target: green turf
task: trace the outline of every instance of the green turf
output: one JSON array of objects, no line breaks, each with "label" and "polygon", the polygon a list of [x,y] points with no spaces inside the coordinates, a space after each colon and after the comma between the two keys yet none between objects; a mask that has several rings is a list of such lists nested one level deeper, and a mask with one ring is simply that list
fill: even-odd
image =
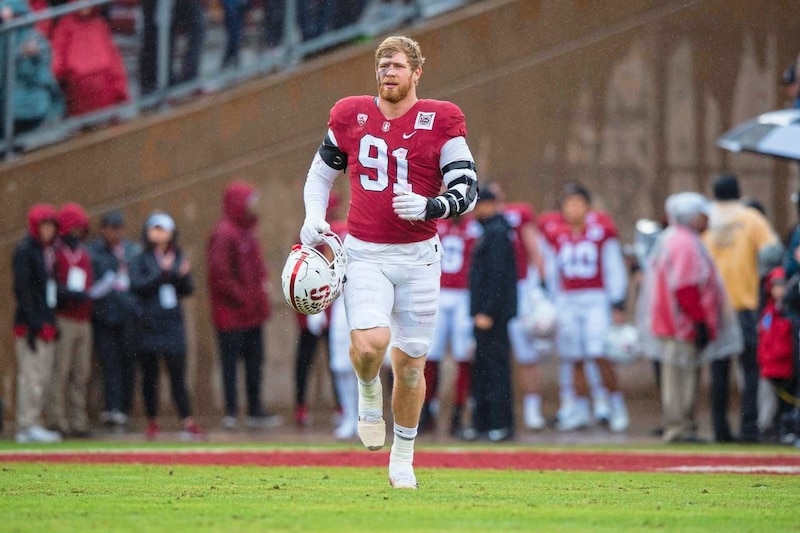
[{"label": "green turf", "polygon": [[769,531],[800,531],[800,520],[797,509],[798,478],[794,476],[705,474],[650,474],[418,469],[420,491],[392,490],[388,485],[384,468],[295,468],[37,464],[0,462],[0,531],[168,531],[176,533],[186,531],[365,531],[384,532],[407,531],[682,531]]}]

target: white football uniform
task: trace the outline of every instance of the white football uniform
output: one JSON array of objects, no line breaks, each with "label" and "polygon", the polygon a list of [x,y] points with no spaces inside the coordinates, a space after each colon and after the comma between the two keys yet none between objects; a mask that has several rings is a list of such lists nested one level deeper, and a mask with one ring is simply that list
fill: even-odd
[{"label": "white football uniform", "polygon": [[371,329],[377,327],[390,327],[392,331],[392,346],[397,347],[412,357],[420,357],[427,353],[433,338],[438,306],[441,246],[437,237],[417,243],[385,245],[365,242],[348,235],[345,242],[348,258],[347,280],[344,290],[344,296],[350,330]]}]

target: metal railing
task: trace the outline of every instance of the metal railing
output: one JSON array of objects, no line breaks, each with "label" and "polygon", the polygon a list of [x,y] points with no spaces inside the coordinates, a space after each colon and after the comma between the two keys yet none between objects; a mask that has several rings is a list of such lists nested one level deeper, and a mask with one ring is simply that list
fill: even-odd
[{"label": "metal railing", "polygon": [[[0,42],[6,46],[5,64],[0,66],[5,74],[4,87],[2,136],[0,150],[6,160],[13,159],[18,151],[26,151],[62,141],[84,128],[100,126],[114,120],[128,120],[146,110],[167,108],[174,102],[197,92],[214,92],[256,77],[296,66],[307,56],[364,37],[372,37],[407,23],[431,17],[466,4],[470,0],[416,0],[406,3],[381,4],[378,0],[369,0],[364,12],[359,19],[338,29],[328,31],[307,40],[303,40],[297,18],[299,0],[286,0],[284,13],[283,34],[277,53],[258,55],[253,61],[231,68],[206,68],[193,80],[170,85],[171,30],[174,0],[158,0],[155,15],[157,23],[156,52],[156,77],[154,90],[144,95],[140,94],[138,80],[128,72],[128,80],[131,98],[127,103],[107,107],[100,110],[72,117],[50,119],[47,123],[32,131],[16,136],[14,132],[14,114],[15,62],[13,53],[16,45],[16,30],[44,21],[51,20],[86,8],[113,4],[115,0],[79,0],[40,12],[33,12],[0,25]],[[392,10],[380,10],[380,5],[388,5]],[[137,37],[141,45],[142,32],[137,30]],[[202,56],[209,55],[205,44]]]}]

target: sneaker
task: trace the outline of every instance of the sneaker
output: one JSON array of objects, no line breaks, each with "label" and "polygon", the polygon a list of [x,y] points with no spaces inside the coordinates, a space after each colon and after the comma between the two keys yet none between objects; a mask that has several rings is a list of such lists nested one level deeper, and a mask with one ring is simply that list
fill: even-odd
[{"label": "sneaker", "polygon": [[532,410],[525,410],[524,415],[524,421],[525,425],[529,430],[538,431],[544,429],[546,426],[546,421],[542,415],[541,412],[537,412]]},{"label": "sneaker", "polygon": [[599,396],[593,399],[593,415],[596,421],[604,425],[609,424],[612,416],[612,409],[607,397]]},{"label": "sneaker", "polygon": [[578,404],[573,404],[572,408],[569,412],[565,413],[563,417],[559,418],[556,423],[556,429],[560,431],[573,431],[586,428],[590,425],[591,419],[588,409],[582,409]]},{"label": "sneaker", "polygon": [[62,441],[62,435],[58,432],[48,430],[40,426],[33,426],[30,428],[16,433],[15,437],[16,443],[56,443]]},{"label": "sneaker", "polygon": [[230,431],[236,431],[238,428],[238,421],[236,417],[232,416],[224,416],[221,422],[221,426],[223,430]]},{"label": "sneaker", "polygon": [[487,436],[490,442],[501,442],[513,439],[513,431],[509,428],[501,428],[499,429],[493,429],[488,432]]},{"label": "sneaker", "polygon": [[392,487],[398,489],[418,489],[418,484],[413,470],[413,466],[409,463],[403,463],[400,465],[389,465],[389,482]]},{"label": "sneaker", "polygon": [[466,428],[459,432],[456,437],[463,441],[472,442],[479,440],[482,436],[480,432],[479,432],[473,428]]},{"label": "sneaker", "polygon": [[270,413],[265,413],[264,415],[258,416],[250,416],[247,418],[246,425],[248,429],[254,430],[274,428],[280,426],[283,422],[283,417],[279,415]]},{"label": "sneaker", "polygon": [[155,440],[160,433],[160,428],[158,422],[152,419],[148,424],[145,432],[145,436],[146,440]]},{"label": "sneaker", "polygon": [[372,451],[380,450],[384,446],[386,437],[386,425],[382,416],[376,421],[369,421],[365,420],[360,416],[357,424],[357,432],[364,446],[368,449]]},{"label": "sneaker", "polygon": [[612,411],[608,422],[609,428],[612,432],[623,432],[629,427],[629,418],[626,406],[624,402],[620,402],[619,404],[615,405]]},{"label": "sneaker", "polygon": [[185,441],[204,441],[208,439],[207,434],[194,422],[189,422],[180,433],[180,440]]}]

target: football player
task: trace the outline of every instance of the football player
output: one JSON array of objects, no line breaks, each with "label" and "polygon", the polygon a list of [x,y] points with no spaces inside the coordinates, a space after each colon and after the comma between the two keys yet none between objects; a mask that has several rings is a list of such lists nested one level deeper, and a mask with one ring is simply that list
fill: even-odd
[{"label": "football player", "polygon": [[374,451],[383,447],[386,435],[379,369],[390,341],[393,372],[392,408],[394,423],[394,437],[389,460],[389,481],[394,488],[418,488],[413,468],[414,443],[425,393],[424,364],[436,324],[439,290],[441,246],[437,233],[435,219],[463,215],[475,206],[478,182],[473,157],[467,145],[465,119],[459,107],[449,102],[417,98],[417,85],[422,74],[423,57],[419,45],[407,36],[390,36],[381,43],[374,54],[378,96],[353,96],[337,101],[330,113],[327,133],[310,166],[304,187],[305,219],[300,235],[304,245],[316,245],[330,228],[324,217],[331,187],[339,172],[348,172],[351,202],[347,218],[348,230],[345,247],[348,258],[347,281],[344,289],[345,307],[351,334],[351,360],[359,382],[358,433],[365,447]]},{"label": "football player", "polygon": [[573,363],[573,375],[576,397],[569,411],[559,418],[557,427],[565,431],[588,426],[591,420],[589,401],[589,389],[584,369],[585,361],[594,361],[597,365],[605,388],[610,394],[609,428],[616,432],[625,430],[628,425],[628,415],[623,396],[617,385],[614,368],[604,353],[605,342],[612,319],[619,322],[624,320],[623,310],[627,287],[627,272],[616,229],[608,215],[591,209],[591,196],[586,188],[576,183],[569,183],[563,188],[560,212],[541,221],[541,229],[546,240],[547,284],[559,311],[559,321],[556,341],[559,354],[563,360]]}]

